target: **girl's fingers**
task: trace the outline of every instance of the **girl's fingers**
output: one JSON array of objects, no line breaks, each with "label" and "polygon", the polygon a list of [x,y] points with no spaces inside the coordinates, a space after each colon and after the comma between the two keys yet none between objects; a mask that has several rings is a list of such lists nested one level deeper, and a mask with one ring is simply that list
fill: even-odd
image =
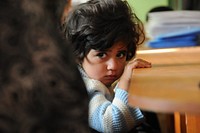
[{"label": "girl's fingers", "polygon": [[129,62],[127,65],[129,65],[133,68],[131,69],[138,68],[150,68],[151,67],[151,63],[142,59],[137,59],[139,58],[135,59]]}]

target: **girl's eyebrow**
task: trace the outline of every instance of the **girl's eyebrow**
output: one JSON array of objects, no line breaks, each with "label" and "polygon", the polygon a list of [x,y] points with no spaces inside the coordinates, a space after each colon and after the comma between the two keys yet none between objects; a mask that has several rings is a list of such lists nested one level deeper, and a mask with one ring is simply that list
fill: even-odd
[{"label": "girl's eyebrow", "polygon": [[123,46],[119,48],[117,49],[127,49],[127,46]]},{"label": "girl's eyebrow", "polygon": [[94,50],[97,52],[106,52],[110,50],[108,50]]},{"label": "girl's eyebrow", "polygon": [[121,48],[117,50],[119,51],[117,52],[127,52],[127,49],[123,48]]},{"label": "girl's eyebrow", "polygon": [[[127,51],[126,47],[121,47],[117,49],[117,51],[122,52],[122,51],[125,52]],[[111,52],[112,50],[113,49],[110,49],[106,50],[101,50],[101,52]]]},{"label": "girl's eyebrow", "polygon": [[123,49],[125,50],[119,50],[119,52],[127,52],[127,50]]}]

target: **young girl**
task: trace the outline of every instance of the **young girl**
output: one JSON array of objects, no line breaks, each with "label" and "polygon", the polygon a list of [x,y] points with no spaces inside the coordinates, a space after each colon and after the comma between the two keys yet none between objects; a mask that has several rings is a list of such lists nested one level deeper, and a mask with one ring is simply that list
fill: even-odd
[{"label": "young girl", "polygon": [[128,106],[128,93],[131,77],[134,68],[142,68],[151,67],[150,63],[141,59],[131,59],[134,57],[138,44],[142,43],[141,38],[145,36],[140,26],[140,22],[136,15],[134,14],[126,1],[118,0],[91,0],[74,8],[68,16],[63,27],[68,41],[71,42],[77,60],[78,66],[84,80],[90,98],[89,105],[89,124],[91,128],[99,132],[109,133],[114,132],[128,132],[145,119],[139,108]]}]

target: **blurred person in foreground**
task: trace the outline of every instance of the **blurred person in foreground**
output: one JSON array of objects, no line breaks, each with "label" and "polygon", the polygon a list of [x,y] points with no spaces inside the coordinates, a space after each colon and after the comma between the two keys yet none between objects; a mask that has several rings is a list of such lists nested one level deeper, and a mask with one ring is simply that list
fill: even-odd
[{"label": "blurred person in foreground", "polygon": [[88,97],[84,84],[74,61],[74,58],[68,45],[61,34],[59,27],[61,18],[65,4],[67,4],[67,0],[20,0],[16,1],[10,0],[1,0],[0,3],[0,133],[68,133],[88,133]]}]

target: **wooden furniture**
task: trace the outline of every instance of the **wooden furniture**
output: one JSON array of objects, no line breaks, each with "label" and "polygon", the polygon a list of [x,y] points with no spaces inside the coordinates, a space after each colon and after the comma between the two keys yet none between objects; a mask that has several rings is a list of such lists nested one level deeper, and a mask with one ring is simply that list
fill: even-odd
[{"label": "wooden furniture", "polygon": [[139,50],[136,57],[144,59],[152,63],[152,68],[139,69],[135,69],[132,78],[132,80],[129,92],[129,104],[133,106],[137,106],[142,109],[156,112],[169,113],[174,113],[175,125],[175,133],[200,133],[200,47],[188,47],[186,48],[172,48],[166,49],[144,50]]}]

